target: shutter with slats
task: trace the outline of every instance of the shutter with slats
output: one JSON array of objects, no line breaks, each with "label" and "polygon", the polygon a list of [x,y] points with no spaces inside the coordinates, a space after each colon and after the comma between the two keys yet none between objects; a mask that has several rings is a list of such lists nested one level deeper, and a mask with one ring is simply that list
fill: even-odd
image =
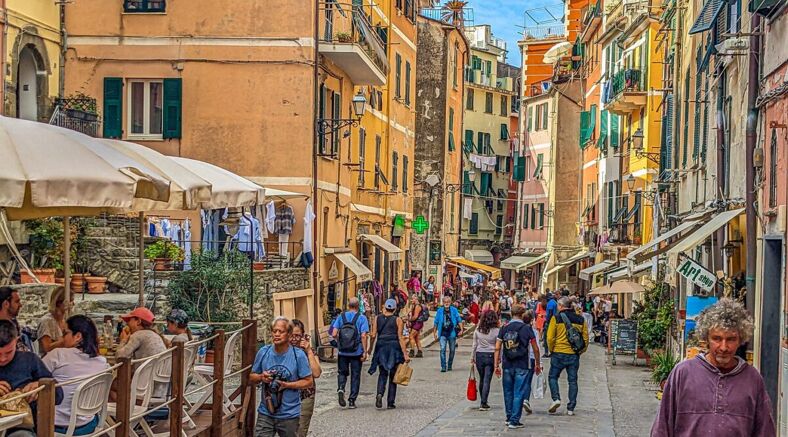
[{"label": "shutter with slats", "polygon": [[619,127],[620,117],[615,114],[610,114],[610,146],[616,149],[620,146],[620,136]]},{"label": "shutter with slats", "polygon": [[483,154],[484,152],[484,133],[482,132],[478,132],[477,135],[477,139],[478,141],[477,146],[477,150],[476,150],[478,154]]},{"label": "shutter with slats", "polygon": [[531,132],[532,128],[533,110],[533,106],[529,106],[527,112],[527,131]]},{"label": "shutter with slats", "polygon": [[103,116],[103,136],[106,138],[122,138],[122,105],[123,83],[122,78],[106,77],[104,79]]},{"label": "shutter with slats", "polygon": [[488,154],[492,153],[491,140],[491,135],[490,133],[485,133],[484,135],[485,141],[485,145],[484,152],[482,153]]},{"label": "shutter with slats", "polygon": [[471,130],[465,130],[465,137],[464,150],[468,152],[473,152],[473,146],[474,148],[473,139],[474,132]]},{"label": "shutter with slats", "polygon": [[508,126],[505,124],[501,124],[501,128],[500,139],[503,140],[507,140],[509,139]]},{"label": "shutter with slats", "polygon": [[182,131],[182,79],[177,78],[171,79],[164,79],[163,83],[164,89],[164,102],[163,123],[164,125],[163,138],[167,139],[174,138],[180,138]]},{"label": "shutter with slats", "polygon": [[581,148],[584,148],[586,144],[590,139],[591,135],[589,131],[591,115],[590,111],[582,111],[580,114],[580,126],[579,143]]},{"label": "shutter with slats", "polygon": [[518,156],[516,163],[514,167],[513,178],[516,181],[521,182],[525,180],[526,157],[522,156]]},{"label": "shutter with slats", "polygon": [[665,100],[665,118],[663,127],[665,134],[665,141],[664,145],[665,153],[664,169],[670,168],[672,167],[673,147],[673,129],[674,127],[673,122],[674,118],[673,111],[673,95],[669,94]]}]

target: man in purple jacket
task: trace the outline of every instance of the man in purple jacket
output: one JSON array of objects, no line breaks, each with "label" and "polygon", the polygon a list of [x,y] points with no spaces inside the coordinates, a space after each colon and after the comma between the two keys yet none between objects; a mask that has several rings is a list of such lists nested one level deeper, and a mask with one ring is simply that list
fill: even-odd
[{"label": "man in purple jacket", "polygon": [[651,430],[651,437],[686,437],[703,435],[739,437],[772,437],[776,435],[775,425],[771,414],[772,408],[760,373],[734,354],[740,345],[751,338],[753,327],[752,319],[742,305],[724,297],[716,304],[703,311],[696,320],[696,335],[707,343],[708,352],[678,364],[671,373],[665,387],[659,411]]}]

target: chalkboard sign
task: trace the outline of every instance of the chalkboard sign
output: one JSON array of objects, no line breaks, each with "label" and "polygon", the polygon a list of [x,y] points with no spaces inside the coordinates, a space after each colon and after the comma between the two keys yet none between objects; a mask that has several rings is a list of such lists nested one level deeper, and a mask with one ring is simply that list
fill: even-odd
[{"label": "chalkboard sign", "polygon": [[613,355],[613,364],[616,364],[616,353],[632,354],[636,355],[637,349],[637,321],[624,319],[613,319],[611,322],[611,335]]}]

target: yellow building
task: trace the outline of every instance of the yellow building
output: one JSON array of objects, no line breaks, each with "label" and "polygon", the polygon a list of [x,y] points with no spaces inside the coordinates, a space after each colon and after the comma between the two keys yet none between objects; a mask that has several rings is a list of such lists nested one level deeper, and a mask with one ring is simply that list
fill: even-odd
[{"label": "yellow building", "polygon": [[38,121],[48,122],[60,91],[62,75],[60,17],[60,7],[55,1],[29,0],[5,0],[4,5],[4,26],[1,45],[5,55],[0,66],[0,71],[4,71],[4,81],[5,85],[2,89],[4,101],[3,110],[4,115]]}]

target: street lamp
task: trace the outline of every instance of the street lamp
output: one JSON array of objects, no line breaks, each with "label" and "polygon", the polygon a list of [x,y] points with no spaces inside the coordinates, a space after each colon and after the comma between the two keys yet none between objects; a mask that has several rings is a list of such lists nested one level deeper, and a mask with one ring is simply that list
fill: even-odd
[{"label": "street lamp", "polygon": [[636,180],[634,176],[630,173],[626,179],[627,186],[630,192],[631,191],[635,188],[634,187]]},{"label": "street lamp", "polygon": [[644,134],[642,128],[639,128],[631,135],[630,140],[631,144],[637,158],[641,158],[645,157],[655,163],[659,164],[659,160],[660,154],[656,153],[647,152],[644,147]]},{"label": "street lamp", "polygon": [[[352,105],[355,118],[345,119],[336,118],[334,119],[327,119],[321,118],[317,119],[317,133],[319,138],[322,138],[329,134],[333,134],[346,127],[350,126],[357,127],[364,113],[367,100],[360,90],[352,99]],[[334,156],[333,149],[331,153],[323,154],[318,154],[321,156]]]},{"label": "street lamp", "polygon": [[365,106],[367,101],[365,96],[360,92],[354,96],[352,100],[353,107],[354,113],[359,120],[364,114]]}]

